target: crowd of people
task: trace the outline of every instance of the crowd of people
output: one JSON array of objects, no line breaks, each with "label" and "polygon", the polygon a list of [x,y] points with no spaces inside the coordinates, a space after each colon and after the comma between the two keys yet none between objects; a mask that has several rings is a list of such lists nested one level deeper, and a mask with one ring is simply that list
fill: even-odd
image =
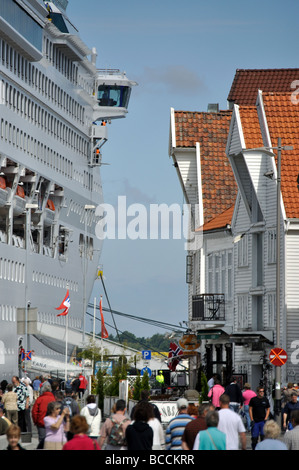
[{"label": "crowd of people", "polygon": [[215,375],[209,382],[209,402],[200,404],[192,403],[182,397],[176,401],[177,413],[168,423],[162,423],[159,408],[151,402],[148,390],[142,390],[140,400],[129,413],[126,402],[121,399],[117,400],[109,417],[103,419],[101,410],[98,406],[94,395],[88,395],[86,379],[82,375],[65,384],[62,391],[59,381],[37,377],[32,381],[27,378],[12,377],[11,383],[1,381],[0,410],[0,435],[7,435],[7,450],[25,450],[20,441],[21,433],[31,432],[34,425],[38,436],[37,449],[54,450],[148,450],[185,451],[208,450],[247,450],[247,433],[251,433],[251,450],[299,450],[299,391],[292,383],[283,390],[282,426],[272,419],[269,402],[262,385],[254,392],[247,383],[242,391],[234,377],[226,387],[222,387],[219,376]]}]

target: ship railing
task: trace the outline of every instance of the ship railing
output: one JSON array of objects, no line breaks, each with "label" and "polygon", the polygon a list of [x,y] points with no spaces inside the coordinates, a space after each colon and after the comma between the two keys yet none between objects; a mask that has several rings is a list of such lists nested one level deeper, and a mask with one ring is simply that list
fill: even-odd
[{"label": "ship railing", "polygon": [[12,235],[12,242],[13,246],[23,248],[25,248],[25,242],[24,238],[21,237],[16,235]]},{"label": "ship railing", "polygon": [[110,69],[106,68],[108,69],[98,69],[96,70],[99,75],[123,75],[125,74],[121,72],[120,69]]},{"label": "ship railing", "polygon": [[53,255],[53,251],[51,247],[49,246],[44,245],[43,248],[43,253],[45,256],[52,257]]}]

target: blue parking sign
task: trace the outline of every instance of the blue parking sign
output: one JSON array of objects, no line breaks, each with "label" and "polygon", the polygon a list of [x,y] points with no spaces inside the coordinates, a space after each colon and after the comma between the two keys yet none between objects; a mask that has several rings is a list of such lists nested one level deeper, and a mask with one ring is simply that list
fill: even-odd
[{"label": "blue parking sign", "polygon": [[151,360],[151,351],[149,350],[145,351],[142,351],[142,358],[145,360]]}]

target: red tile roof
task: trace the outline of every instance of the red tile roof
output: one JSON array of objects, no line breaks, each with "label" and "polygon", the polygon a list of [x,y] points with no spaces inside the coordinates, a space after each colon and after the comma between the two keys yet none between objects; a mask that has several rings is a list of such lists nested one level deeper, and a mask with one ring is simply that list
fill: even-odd
[{"label": "red tile roof", "polygon": [[231,206],[231,207],[205,224],[203,226],[203,232],[218,229],[222,229],[227,227],[227,225],[231,225],[234,209],[234,205]]},{"label": "red tile roof", "polygon": [[223,212],[234,204],[237,192],[237,187],[231,167],[225,152],[231,117],[232,112],[227,110],[215,113],[209,112],[199,112],[175,111],[175,123],[176,147],[182,147],[186,148],[195,147],[197,141],[200,145],[202,184],[203,204],[204,222],[207,222]]},{"label": "red tile roof", "polygon": [[260,147],[264,146],[258,116],[257,110],[255,106],[240,106],[239,111],[242,127],[245,143],[247,149]]},{"label": "red tile roof", "polygon": [[294,91],[291,87],[292,82],[295,80],[299,80],[299,68],[289,68],[285,69],[237,69],[228,97],[228,100],[240,105],[256,105],[257,91],[260,89],[265,92],[283,92],[288,93]]},{"label": "red tile roof", "polygon": [[[278,93],[263,93],[263,99],[266,117],[270,134],[272,146],[277,148],[277,143],[278,137],[280,137],[282,146],[293,146],[293,150],[282,150],[281,157],[281,189],[287,218],[299,218],[299,192],[297,186],[297,179],[299,171],[299,104],[292,103],[291,93],[286,94]],[[273,152],[277,155],[277,149]]]},{"label": "red tile roof", "polygon": [[[277,147],[278,136],[282,142],[282,146],[287,145],[293,146],[293,150],[282,151],[281,160],[281,189],[287,218],[299,218],[299,192],[297,188],[297,179],[299,172],[299,104],[293,104],[291,93],[262,93],[266,118],[269,130],[272,146]],[[265,146],[262,139],[259,122],[257,118],[257,112],[256,107],[240,106],[239,109],[242,128],[245,140],[246,148],[253,148]],[[277,155],[277,150],[272,151]]]}]

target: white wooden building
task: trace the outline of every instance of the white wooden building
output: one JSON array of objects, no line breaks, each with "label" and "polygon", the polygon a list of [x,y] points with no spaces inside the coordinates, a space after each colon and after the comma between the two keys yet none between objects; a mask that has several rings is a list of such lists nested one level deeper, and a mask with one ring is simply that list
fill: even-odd
[{"label": "white wooden building", "polygon": [[[282,384],[290,381],[299,382],[299,286],[297,260],[299,249],[299,192],[297,186],[297,179],[299,171],[299,107],[292,102],[292,94],[283,90],[276,94],[275,72],[271,70],[260,75],[272,77],[271,83],[264,84],[267,92],[257,89],[251,95],[251,104],[242,105],[242,98],[235,93],[230,104],[230,111],[212,113],[193,113],[171,110],[171,125],[169,154],[173,160],[186,200],[191,206],[191,230],[197,229],[201,234],[201,243],[186,253],[187,263],[187,281],[189,286],[188,316],[190,329],[202,339],[200,351],[201,360],[210,376],[212,372],[220,372],[224,381],[231,372],[238,374],[255,388],[261,380],[270,391],[274,378],[274,368],[269,359],[269,352],[275,346],[276,318],[276,198],[277,190],[275,149],[278,137],[282,138],[282,145],[293,145],[293,150],[282,153],[281,178],[281,236],[280,261],[281,345],[288,353],[288,363],[282,367]],[[229,119],[228,133],[218,122]],[[285,89],[289,72],[279,70],[280,79],[285,74]],[[252,77],[242,79],[253,82]]]},{"label": "white wooden building", "polygon": [[299,195],[297,185],[297,179],[299,168],[299,148],[298,143],[299,109],[291,102],[291,93],[264,93],[259,90],[255,107],[245,107],[234,105],[229,136],[227,144],[227,154],[232,166],[239,190],[232,223],[232,232],[234,236],[244,234],[234,250],[234,305],[235,317],[234,332],[231,338],[235,344],[234,365],[237,370],[246,372],[252,383],[256,383],[261,376],[271,382],[275,375],[274,368],[269,359],[270,350],[276,345],[276,248],[277,216],[276,212],[277,186],[276,150],[278,138],[282,138],[282,145],[293,146],[293,150],[282,151],[281,173],[280,228],[281,235],[280,252],[280,331],[281,340],[279,345],[288,352],[287,365],[282,367],[282,382],[299,381],[299,369],[296,358],[299,341],[299,298],[298,269],[296,255],[299,250],[298,224],[299,206]]}]

